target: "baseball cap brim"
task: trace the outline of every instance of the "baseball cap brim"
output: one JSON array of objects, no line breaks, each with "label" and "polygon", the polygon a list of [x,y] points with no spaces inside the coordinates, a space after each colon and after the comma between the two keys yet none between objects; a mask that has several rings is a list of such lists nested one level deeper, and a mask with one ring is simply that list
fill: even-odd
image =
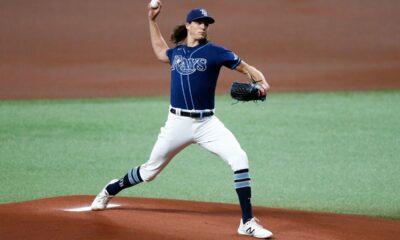
[{"label": "baseball cap brim", "polygon": [[205,17],[201,16],[203,17],[200,17],[196,18],[190,20],[192,21],[198,21],[202,20],[205,21],[210,24],[212,24],[216,21],[211,17]]}]

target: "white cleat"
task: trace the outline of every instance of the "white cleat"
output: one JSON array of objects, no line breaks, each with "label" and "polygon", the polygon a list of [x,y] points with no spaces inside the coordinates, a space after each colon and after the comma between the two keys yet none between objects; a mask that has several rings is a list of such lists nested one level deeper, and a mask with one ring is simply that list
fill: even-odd
[{"label": "white cleat", "polygon": [[99,210],[103,210],[107,208],[108,203],[111,199],[114,196],[109,195],[109,194],[106,189],[107,186],[116,182],[120,180],[116,179],[113,179],[106,185],[96,197],[92,203],[91,206],[91,210],[95,211]]},{"label": "white cleat", "polygon": [[273,233],[266,229],[258,223],[258,219],[257,218],[253,218],[244,224],[243,223],[241,219],[240,224],[238,230],[238,234],[242,235],[251,236],[257,238],[263,238],[263,239],[272,237],[273,235]]}]

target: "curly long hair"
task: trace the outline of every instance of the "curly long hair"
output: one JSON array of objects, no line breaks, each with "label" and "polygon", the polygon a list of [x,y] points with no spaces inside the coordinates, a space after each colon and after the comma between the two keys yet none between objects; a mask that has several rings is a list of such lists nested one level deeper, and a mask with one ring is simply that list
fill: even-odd
[{"label": "curly long hair", "polygon": [[[180,25],[176,26],[173,31],[170,37],[171,42],[175,43],[173,44],[178,44],[184,41],[187,37],[187,31],[185,23]],[[204,44],[209,42],[207,35],[205,38],[200,41],[200,44]]]}]

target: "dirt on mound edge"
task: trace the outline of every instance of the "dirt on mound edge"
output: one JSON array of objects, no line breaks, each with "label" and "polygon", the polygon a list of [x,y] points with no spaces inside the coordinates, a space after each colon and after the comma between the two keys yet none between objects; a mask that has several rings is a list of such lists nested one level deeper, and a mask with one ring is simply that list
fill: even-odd
[{"label": "dirt on mound edge", "polygon": [[[110,208],[104,211],[90,211],[89,206],[94,196],[68,196],[15,203],[0,204],[0,233],[1,239],[30,239],[34,240],[53,239],[94,239],[98,240],[105,239],[230,239],[252,239],[235,234],[241,217],[238,205],[229,204],[157,199],[117,197],[111,201]],[[367,239],[371,240],[396,239],[400,234],[400,221],[358,216],[309,212],[268,208],[255,206],[254,211],[262,224],[274,233],[273,239],[297,240],[308,239],[328,240],[337,239]]]}]

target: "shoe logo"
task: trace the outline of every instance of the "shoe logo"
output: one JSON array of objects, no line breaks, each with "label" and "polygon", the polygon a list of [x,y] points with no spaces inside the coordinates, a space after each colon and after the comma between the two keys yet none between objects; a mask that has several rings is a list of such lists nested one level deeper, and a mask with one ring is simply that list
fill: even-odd
[{"label": "shoe logo", "polygon": [[246,232],[249,234],[254,234],[252,233],[256,230],[254,228],[253,230],[250,226],[247,230],[246,228]]}]

